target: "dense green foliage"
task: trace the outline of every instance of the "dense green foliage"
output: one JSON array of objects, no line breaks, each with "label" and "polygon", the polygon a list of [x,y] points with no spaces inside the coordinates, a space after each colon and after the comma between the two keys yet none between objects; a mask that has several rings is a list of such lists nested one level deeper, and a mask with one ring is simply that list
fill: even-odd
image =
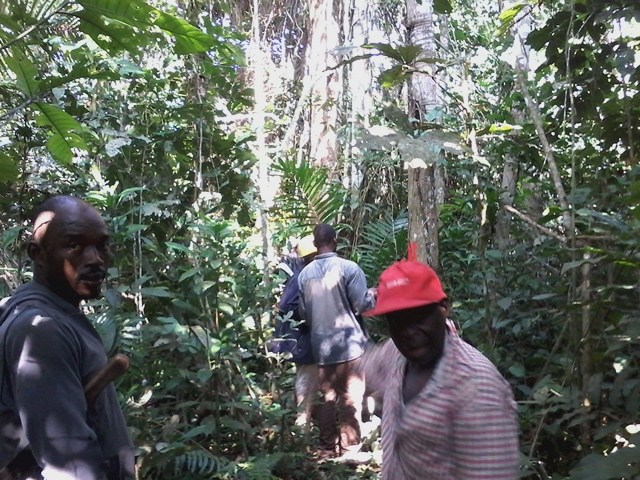
[{"label": "dense green foliage", "polygon": [[[243,3],[195,2],[184,8],[137,0],[28,1],[5,2],[0,9],[0,293],[6,294],[29,277],[23,246],[32,207],[49,194],[70,193],[87,198],[104,212],[114,233],[115,263],[110,271],[105,298],[88,306],[109,350],[127,352],[133,366],[118,386],[139,453],[140,478],[376,478],[377,465],[354,467],[310,462],[307,454],[314,446],[294,424],[291,364],[266,351],[279,282],[273,270],[279,254],[264,251],[257,219],[262,208],[254,179],[251,73],[243,56],[249,42]],[[640,420],[640,285],[640,168],[640,109],[638,56],[640,8],[635,1],[517,2],[501,13],[483,2],[433,2],[442,24],[440,44],[447,46],[438,64],[446,98],[441,128],[465,147],[444,156],[445,198],[439,213],[442,278],[454,305],[453,317],[465,338],[485,353],[512,384],[520,407],[523,477],[545,479],[602,480],[640,476],[637,445]],[[276,251],[286,253],[289,238],[306,234],[317,221],[335,222],[341,234],[341,253],[360,262],[372,285],[383,268],[405,255],[407,244],[407,187],[400,147],[363,147],[356,156],[350,147],[366,135],[362,126],[346,120],[338,127],[342,155],[333,169],[314,168],[303,156],[276,148],[302,86],[289,84],[273,96],[267,130],[271,151],[278,151],[269,173],[280,182],[276,200],[269,210],[269,238]],[[368,44],[364,55],[344,60],[344,69],[374,57],[388,61],[376,84],[381,102],[372,113],[371,124],[393,127],[407,141],[432,141],[434,124],[400,117],[404,86],[419,56],[416,48],[388,43]],[[514,28],[526,18],[533,23],[527,42],[540,60],[526,80],[527,90],[537,104],[569,208],[564,211],[550,163],[513,68],[505,59]],[[517,163],[517,179],[507,240],[498,238],[498,222],[505,213],[501,180],[506,161]],[[267,33],[276,38],[275,24],[299,43],[306,37],[292,27],[308,28],[304,8],[286,3]],[[381,20],[399,4],[380,3]],[[385,333],[376,319],[370,327],[376,340]]]}]

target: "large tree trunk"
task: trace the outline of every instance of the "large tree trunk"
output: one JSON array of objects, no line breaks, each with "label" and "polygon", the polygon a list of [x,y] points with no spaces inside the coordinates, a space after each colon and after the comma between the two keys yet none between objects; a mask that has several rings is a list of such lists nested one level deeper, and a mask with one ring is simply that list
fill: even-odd
[{"label": "large tree trunk", "polygon": [[[409,166],[408,172],[409,232],[409,239],[416,243],[418,260],[430,264],[434,269],[439,269],[438,214],[438,199],[444,196],[438,191],[443,189],[442,173],[436,163],[441,153],[434,151],[433,146],[425,144],[425,164]],[[407,0],[407,25],[409,41],[412,45],[418,46],[422,49],[421,57],[436,57],[436,51],[432,0]],[[425,73],[414,73],[411,78],[410,85],[409,115],[423,122],[429,113],[437,112],[441,105],[437,86],[432,75]],[[431,64],[416,64],[420,71],[433,72]]]},{"label": "large tree trunk", "polygon": [[324,70],[337,64],[337,57],[334,53],[340,42],[339,1],[309,0],[310,29],[309,42],[307,54],[307,74],[313,83],[311,98],[309,135],[310,157],[312,162],[317,165],[330,166],[335,165],[337,158],[337,141],[336,128],[338,117],[338,108],[341,95],[341,75],[338,69],[329,75],[321,75]]}]

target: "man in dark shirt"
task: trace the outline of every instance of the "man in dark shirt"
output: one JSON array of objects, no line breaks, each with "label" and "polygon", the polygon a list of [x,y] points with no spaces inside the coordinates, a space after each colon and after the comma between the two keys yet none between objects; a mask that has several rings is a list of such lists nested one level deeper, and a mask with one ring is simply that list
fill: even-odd
[{"label": "man in dark shirt", "polygon": [[[107,386],[90,405],[85,398],[84,385],[107,361],[105,350],[95,329],[78,308],[81,301],[98,297],[111,258],[108,227],[96,210],[86,203],[74,197],[58,196],[44,202],[34,216],[32,235],[28,245],[28,252],[34,266],[33,282],[22,286],[0,307],[0,476],[13,473],[14,478],[30,478],[91,480],[134,479],[133,448],[113,385]],[[37,463],[36,472],[23,473],[29,458]]]},{"label": "man in dark shirt", "polygon": [[302,268],[310,263],[315,257],[317,250],[313,242],[313,234],[301,238],[296,247],[298,258],[302,260],[302,265],[294,269],[293,274],[286,282],[278,307],[280,317],[277,321],[275,336],[280,339],[281,345],[277,353],[287,352],[291,354],[290,360],[296,364],[295,393],[296,403],[299,409],[296,424],[305,426],[305,431],[309,431],[314,398],[317,391],[317,384],[318,370],[312,353],[311,346],[310,330],[306,322],[301,322],[299,314],[299,302],[298,277]]}]

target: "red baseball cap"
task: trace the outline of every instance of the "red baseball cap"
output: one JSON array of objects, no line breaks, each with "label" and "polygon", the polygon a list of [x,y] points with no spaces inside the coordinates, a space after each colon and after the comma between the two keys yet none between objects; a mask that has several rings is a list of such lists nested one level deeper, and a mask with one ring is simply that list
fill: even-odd
[{"label": "red baseball cap", "polygon": [[391,265],[381,274],[377,292],[376,306],[371,310],[364,312],[364,316],[374,316],[396,311],[437,303],[447,298],[442,288],[441,283],[434,270],[421,262],[406,260],[402,260]]}]

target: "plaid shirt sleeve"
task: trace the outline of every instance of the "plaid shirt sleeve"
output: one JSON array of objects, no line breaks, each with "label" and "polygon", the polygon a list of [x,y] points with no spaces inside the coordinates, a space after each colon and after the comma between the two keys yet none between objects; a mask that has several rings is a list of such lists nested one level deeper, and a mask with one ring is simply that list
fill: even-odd
[{"label": "plaid shirt sleeve", "polygon": [[512,480],[518,477],[518,465],[519,455],[517,417],[516,407],[509,385],[500,378],[488,375],[481,375],[467,382],[462,396],[463,402],[453,420],[453,440],[455,479],[460,480]]}]

